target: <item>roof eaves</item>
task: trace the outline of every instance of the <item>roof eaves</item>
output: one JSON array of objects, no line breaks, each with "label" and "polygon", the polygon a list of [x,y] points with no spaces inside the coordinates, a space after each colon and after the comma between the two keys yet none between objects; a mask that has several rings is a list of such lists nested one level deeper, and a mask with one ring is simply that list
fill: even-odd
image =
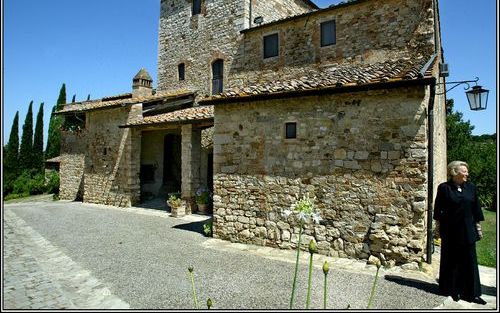
[{"label": "roof eaves", "polygon": [[426,78],[408,79],[391,79],[386,81],[382,81],[363,84],[352,84],[352,83],[340,86],[332,86],[299,90],[249,95],[230,97],[211,98],[201,99],[199,102],[200,105],[214,105],[227,103],[248,102],[261,100],[280,99],[302,96],[306,96],[326,94],[346,93],[351,92],[357,92],[373,90],[388,89],[412,86],[435,84],[435,77],[424,77]]},{"label": "roof eaves", "polygon": [[135,128],[146,127],[155,126],[172,125],[176,125],[193,124],[207,122],[213,122],[214,118],[210,117],[211,118],[191,119],[185,119],[170,121],[163,121],[144,123],[131,124],[127,124],[119,125],[119,128]]}]

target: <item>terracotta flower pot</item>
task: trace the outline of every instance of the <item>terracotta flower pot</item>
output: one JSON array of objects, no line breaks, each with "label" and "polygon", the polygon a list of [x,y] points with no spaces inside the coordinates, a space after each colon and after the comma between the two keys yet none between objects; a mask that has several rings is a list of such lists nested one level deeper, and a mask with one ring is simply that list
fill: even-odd
[{"label": "terracotta flower pot", "polygon": [[205,204],[197,203],[198,212],[202,213],[206,213],[208,210],[207,208],[207,204]]},{"label": "terracotta flower pot", "polygon": [[181,217],[185,215],[186,213],[186,206],[184,205],[176,207],[171,207],[171,216],[174,217]]}]

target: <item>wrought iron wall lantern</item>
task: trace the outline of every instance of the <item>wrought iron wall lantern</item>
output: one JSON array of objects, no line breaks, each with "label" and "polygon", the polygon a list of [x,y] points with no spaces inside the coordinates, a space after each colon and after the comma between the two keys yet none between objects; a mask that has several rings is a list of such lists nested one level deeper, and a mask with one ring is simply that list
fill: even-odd
[{"label": "wrought iron wall lantern", "polygon": [[[489,90],[483,89],[481,85],[477,85],[479,79],[477,76],[475,80],[463,81],[448,82],[442,83],[437,83],[437,85],[442,84],[455,84],[450,88],[441,93],[436,93],[436,95],[441,95],[446,93],[458,86],[462,84],[468,85],[463,89],[470,91],[465,92],[469,103],[470,109],[475,111],[482,110],[486,109],[489,92]],[[473,82],[476,83],[476,85],[472,87],[472,90],[469,89],[471,88],[469,84]]]}]

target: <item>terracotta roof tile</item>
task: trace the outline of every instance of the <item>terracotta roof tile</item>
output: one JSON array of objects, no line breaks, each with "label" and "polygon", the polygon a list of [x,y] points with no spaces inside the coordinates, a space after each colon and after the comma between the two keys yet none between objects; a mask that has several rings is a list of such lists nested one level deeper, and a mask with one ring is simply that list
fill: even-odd
[{"label": "terracotta roof tile", "polygon": [[[176,93],[162,94],[153,95],[149,96],[133,97],[123,97],[129,94],[124,94],[122,95],[105,97],[101,99],[96,100],[73,103],[69,103],[65,105],[62,109],[56,112],[58,114],[89,111],[92,110],[107,108],[111,108],[115,107],[147,102],[158,100],[174,99],[180,97],[192,94],[194,93],[190,91],[182,90]],[[106,100],[109,99],[114,99],[119,98],[115,100]]]},{"label": "terracotta roof tile", "polygon": [[[402,80],[408,80],[420,78],[420,72],[428,59],[421,57],[414,57],[371,64],[337,64],[318,70],[316,69],[304,70],[305,73],[299,78],[286,80],[278,80],[266,82],[261,82],[241,87],[235,87],[221,94],[209,97],[202,100],[208,100],[224,98],[234,98],[291,91],[295,91],[336,87],[351,86]],[[427,70],[426,75],[431,74]]]},{"label": "terracotta roof tile", "polygon": [[200,120],[213,119],[214,115],[213,105],[208,106],[200,106],[183,109],[161,114],[150,116],[144,117],[143,119],[127,123],[123,125],[119,127],[145,126],[148,125],[162,124],[184,122]]}]

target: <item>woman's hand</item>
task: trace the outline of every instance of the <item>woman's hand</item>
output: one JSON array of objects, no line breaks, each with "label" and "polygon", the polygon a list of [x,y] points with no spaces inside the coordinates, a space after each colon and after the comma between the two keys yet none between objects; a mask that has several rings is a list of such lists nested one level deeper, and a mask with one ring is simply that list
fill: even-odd
[{"label": "woman's hand", "polygon": [[476,227],[479,238],[480,239],[484,238],[483,237],[482,229],[480,223],[476,223]]}]

